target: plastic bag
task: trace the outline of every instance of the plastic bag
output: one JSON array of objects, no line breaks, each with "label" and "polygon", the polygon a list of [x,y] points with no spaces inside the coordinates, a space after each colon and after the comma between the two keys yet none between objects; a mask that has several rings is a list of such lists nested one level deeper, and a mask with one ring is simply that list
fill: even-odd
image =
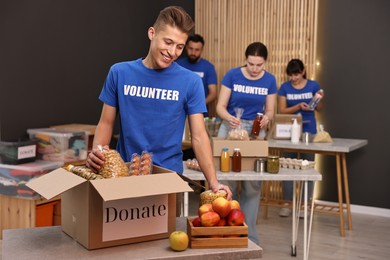
[{"label": "plastic bag", "polygon": [[109,150],[101,148],[101,151],[105,157],[105,161],[102,167],[99,171],[98,173],[104,177],[104,178],[108,178],[121,177],[129,176],[129,170],[120,155],[116,150],[109,149]]},{"label": "plastic bag", "polygon": [[152,173],[152,154],[146,151],[143,151],[141,155],[135,153],[132,155],[132,159],[129,166],[130,174],[130,175],[134,176],[141,175],[147,175]]},{"label": "plastic bag", "polygon": [[[242,124],[241,124],[236,128],[234,128],[229,131],[227,139],[230,140],[249,140],[249,135],[247,130],[242,127]],[[244,110],[243,108],[235,108],[236,117],[240,120]]]},{"label": "plastic bag", "polygon": [[324,129],[323,125],[320,125],[319,128],[319,130],[315,136],[313,140],[313,142],[322,143],[332,143],[333,141],[331,137],[328,132],[324,131]]},{"label": "plastic bag", "polygon": [[104,179],[104,177],[102,175],[94,173],[91,169],[85,166],[75,166],[71,164],[70,164],[65,168],[69,171],[87,180],[93,180],[100,179]]}]

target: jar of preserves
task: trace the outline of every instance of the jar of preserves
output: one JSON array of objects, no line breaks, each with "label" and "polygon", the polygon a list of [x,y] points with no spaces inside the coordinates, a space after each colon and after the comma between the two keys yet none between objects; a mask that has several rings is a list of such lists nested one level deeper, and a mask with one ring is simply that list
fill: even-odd
[{"label": "jar of preserves", "polygon": [[253,122],[251,133],[251,136],[257,138],[259,136],[260,130],[260,123],[262,119],[263,115],[262,113],[257,113],[257,115],[254,121]]},{"label": "jar of preserves", "polygon": [[223,148],[222,151],[220,161],[220,170],[223,172],[229,172],[230,170],[230,158],[228,148]]},{"label": "jar of preserves", "polygon": [[234,148],[234,150],[232,158],[232,171],[235,172],[241,172],[241,157],[240,148]]},{"label": "jar of preserves", "polygon": [[268,156],[267,161],[267,172],[270,173],[278,173],[279,171],[279,167],[280,165],[279,160],[279,156]]}]

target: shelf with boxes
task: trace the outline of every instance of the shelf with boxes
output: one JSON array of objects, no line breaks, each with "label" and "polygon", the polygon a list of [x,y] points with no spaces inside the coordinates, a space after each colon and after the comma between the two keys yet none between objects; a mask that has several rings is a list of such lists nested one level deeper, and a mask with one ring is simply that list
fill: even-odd
[{"label": "shelf with boxes", "polygon": [[80,131],[66,130],[50,128],[41,128],[37,129],[28,129],[27,131],[31,139],[38,139],[37,148],[37,158],[42,160],[53,161],[72,162],[74,161],[85,160],[87,156],[88,146],[88,132],[84,131]]},{"label": "shelf with boxes", "polygon": [[21,228],[26,228],[40,226],[54,225],[54,213],[60,211],[60,209],[57,205],[60,199],[58,196],[49,201],[44,199],[37,193],[26,186],[26,183],[31,180],[39,177],[62,166],[64,162],[56,162],[37,160],[36,161],[23,164],[16,165],[0,164],[0,223],[0,239],[2,229]]}]

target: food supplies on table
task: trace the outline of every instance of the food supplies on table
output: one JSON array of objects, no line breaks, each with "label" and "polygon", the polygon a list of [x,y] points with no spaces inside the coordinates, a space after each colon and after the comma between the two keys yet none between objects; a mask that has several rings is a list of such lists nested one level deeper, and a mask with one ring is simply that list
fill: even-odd
[{"label": "food supplies on table", "polygon": [[311,168],[314,168],[316,162],[312,161],[305,160],[293,158],[287,158],[281,157],[280,160],[280,166],[284,168],[296,169],[303,170]]},{"label": "food supplies on table", "polygon": [[193,158],[195,159],[188,159],[185,164],[187,168],[192,170],[201,171],[201,169],[197,160],[198,159]]}]

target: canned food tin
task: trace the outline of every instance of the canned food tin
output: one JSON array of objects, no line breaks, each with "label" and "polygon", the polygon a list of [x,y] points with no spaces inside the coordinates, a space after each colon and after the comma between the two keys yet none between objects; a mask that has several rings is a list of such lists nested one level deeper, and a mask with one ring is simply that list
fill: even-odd
[{"label": "canned food tin", "polygon": [[309,142],[309,138],[310,136],[309,132],[304,132],[302,135],[302,141],[306,144],[310,143]]},{"label": "canned food tin", "polygon": [[255,166],[254,168],[255,172],[264,172],[266,171],[267,159],[268,158],[260,158],[256,160],[255,161]]},{"label": "canned food tin", "polygon": [[278,173],[279,171],[279,164],[280,166],[279,160],[279,156],[268,156],[267,163],[267,172],[270,173]]}]

